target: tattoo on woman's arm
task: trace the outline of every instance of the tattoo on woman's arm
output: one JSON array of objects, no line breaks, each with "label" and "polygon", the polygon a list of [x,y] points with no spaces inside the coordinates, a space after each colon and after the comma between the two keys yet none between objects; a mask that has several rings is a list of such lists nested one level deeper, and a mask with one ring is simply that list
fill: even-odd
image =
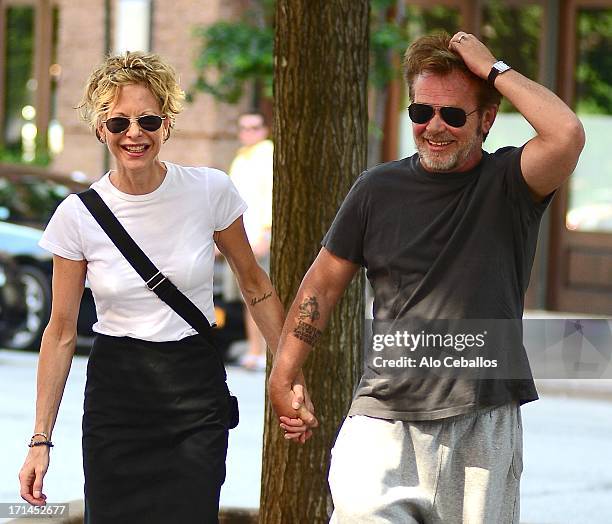
[{"label": "tattoo on woman's arm", "polygon": [[315,327],[301,320],[300,319],[297,325],[292,332],[293,336],[303,341],[309,345],[314,346],[321,334],[321,331]]},{"label": "tattoo on woman's arm", "polygon": [[272,296],[272,292],[267,292],[269,293],[265,293],[262,297],[258,298],[256,297],[251,299],[250,304],[253,306],[257,304],[266,300]]},{"label": "tattoo on woman's arm", "polygon": [[319,305],[315,296],[310,297],[306,297],[304,301],[299,306],[298,317],[301,321],[307,319],[314,322],[320,318]]}]

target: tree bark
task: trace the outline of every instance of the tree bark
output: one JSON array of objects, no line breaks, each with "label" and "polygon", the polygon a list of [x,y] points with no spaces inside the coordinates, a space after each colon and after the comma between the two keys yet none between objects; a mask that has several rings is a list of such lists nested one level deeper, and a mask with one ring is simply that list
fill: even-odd
[{"label": "tree bark", "polygon": [[[289,306],[306,271],[320,249],[320,242],[352,183],[366,165],[367,143],[367,95],[369,0],[277,0],[276,7],[274,106],[274,184],[271,275],[285,308]],[[361,372],[361,335],[364,312],[363,295],[363,276],[360,271],[334,312],[326,331],[311,354],[304,370],[320,424],[312,438],[303,446],[286,442],[282,437],[276,418],[266,401],[260,522],[265,524],[328,523],[332,507],[327,482],[330,450],[339,425],[349,406],[355,382]]]}]

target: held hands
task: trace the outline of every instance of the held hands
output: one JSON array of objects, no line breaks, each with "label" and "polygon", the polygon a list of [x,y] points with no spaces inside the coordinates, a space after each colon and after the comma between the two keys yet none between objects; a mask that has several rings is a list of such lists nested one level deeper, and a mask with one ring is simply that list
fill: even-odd
[{"label": "held hands", "polygon": [[477,76],[486,80],[493,64],[497,61],[496,59],[485,45],[473,35],[460,31],[452,37],[449,45],[449,49],[459,54],[469,69]]},{"label": "held hands", "polygon": [[303,444],[312,434],[312,428],[318,427],[318,422],[314,414],[314,407],[305,385],[303,375],[301,371],[291,386],[277,378],[273,370],[268,385],[269,396],[274,410],[279,419],[281,428],[284,432],[284,438]]},{"label": "held hands", "polygon": [[19,473],[20,489],[20,495],[27,503],[37,506],[45,506],[47,496],[42,492],[43,486],[43,478],[47,471],[49,464],[49,448],[45,446],[31,447],[24,463]]}]

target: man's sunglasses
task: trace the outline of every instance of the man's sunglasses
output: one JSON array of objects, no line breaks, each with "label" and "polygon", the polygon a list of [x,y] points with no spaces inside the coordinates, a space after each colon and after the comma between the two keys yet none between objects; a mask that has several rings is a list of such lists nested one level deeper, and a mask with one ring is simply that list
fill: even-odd
[{"label": "man's sunglasses", "polygon": [[433,117],[437,108],[441,117],[445,123],[452,127],[458,128],[464,126],[467,120],[467,117],[479,109],[475,109],[467,114],[462,108],[443,106],[442,107],[419,103],[412,103],[408,108],[410,119],[417,124],[424,124],[430,121]]},{"label": "man's sunglasses", "polygon": [[138,124],[143,130],[151,132],[157,131],[161,127],[163,120],[167,117],[163,117],[155,115],[144,115],[136,118],[116,117],[110,118],[102,122],[110,132],[116,134],[125,132],[129,127],[132,122],[137,122]]}]

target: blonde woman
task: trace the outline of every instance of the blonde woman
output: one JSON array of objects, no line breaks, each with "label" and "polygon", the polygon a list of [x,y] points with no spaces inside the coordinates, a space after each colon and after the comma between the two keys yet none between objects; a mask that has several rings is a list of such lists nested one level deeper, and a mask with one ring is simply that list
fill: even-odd
[{"label": "blonde woman", "polygon": [[[39,243],[54,254],[53,310],[41,344],[34,432],[26,460],[20,474],[21,496],[31,504],[44,505],[43,479],[48,467],[52,433],[75,346],[77,314],[86,276],[93,292],[97,310],[96,336],[88,363],[83,422],[83,457],[85,480],[85,521],[91,523],[147,522],[204,523],[217,522],[220,487],[224,481],[230,405],[223,364],[209,339],[196,331],[146,287],[142,279],[127,262],[76,195],[71,195],[60,205]],[[160,150],[170,134],[183,97],[174,70],[157,55],[131,52],[109,58],[90,75],[79,110],[114,158],[116,167],[92,185],[134,240],[162,272],[214,323],[212,288],[214,243],[229,260],[251,313],[272,351],[276,348],[283,321],[283,309],[266,273],[258,266],[245,235],[242,219],[246,206],[226,174],[215,169],[186,167],[159,160]],[[287,438],[306,439],[306,426],[297,420]]]}]

